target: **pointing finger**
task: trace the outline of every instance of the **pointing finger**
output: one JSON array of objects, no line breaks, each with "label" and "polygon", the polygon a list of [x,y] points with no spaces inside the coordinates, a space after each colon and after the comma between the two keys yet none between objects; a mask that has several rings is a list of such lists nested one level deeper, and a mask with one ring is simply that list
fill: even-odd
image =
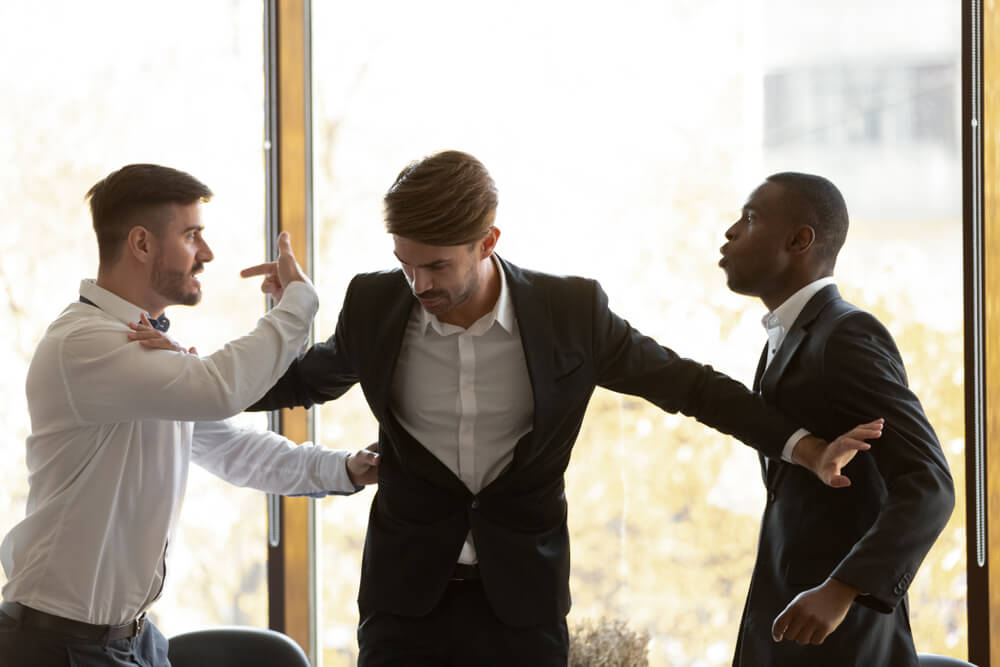
[{"label": "pointing finger", "polygon": [[264,263],[245,268],[240,273],[241,277],[245,278],[254,276],[272,274],[277,272],[277,262],[268,262]]}]

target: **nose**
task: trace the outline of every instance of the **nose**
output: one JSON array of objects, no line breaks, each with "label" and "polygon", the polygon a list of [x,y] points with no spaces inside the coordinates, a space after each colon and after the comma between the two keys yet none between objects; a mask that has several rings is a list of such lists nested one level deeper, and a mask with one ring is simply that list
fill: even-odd
[{"label": "nose", "polygon": [[412,288],[415,294],[420,294],[429,290],[434,286],[428,270],[420,268],[413,269],[412,282]]},{"label": "nose", "polygon": [[202,239],[199,250],[197,254],[197,259],[203,263],[212,261],[214,258],[214,254],[209,245]]},{"label": "nose", "polygon": [[725,231],[725,237],[727,241],[731,241],[735,236],[735,228],[738,223],[734,223]]}]

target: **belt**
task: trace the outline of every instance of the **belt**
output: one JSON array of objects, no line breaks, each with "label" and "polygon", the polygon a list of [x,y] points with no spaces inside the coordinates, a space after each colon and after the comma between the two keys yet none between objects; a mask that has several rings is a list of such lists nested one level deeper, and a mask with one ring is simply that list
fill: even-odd
[{"label": "belt", "polygon": [[450,580],[457,581],[477,580],[481,579],[478,564],[469,564],[457,563]]},{"label": "belt", "polygon": [[19,622],[19,627],[56,633],[80,640],[97,643],[138,636],[142,632],[146,619],[144,614],[132,622],[121,625],[96,625],[65,618],[40,611],[15,602],[4,602],[0,603],[0,612]]}]

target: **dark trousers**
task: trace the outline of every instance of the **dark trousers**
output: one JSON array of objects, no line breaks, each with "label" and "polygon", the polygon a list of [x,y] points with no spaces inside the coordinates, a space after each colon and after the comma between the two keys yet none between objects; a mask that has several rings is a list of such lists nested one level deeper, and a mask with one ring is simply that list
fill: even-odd
[{"label": "dark trousers", "polygon": [[171,667],[167,655],[168,642],[154,625],[148,620],[137,637],[101,642],[86,642],[64,635],[22,627],[19,622],[0,612],[0,667]]},{"label": "dark trousers", "polygon": [[565,618],[541,626],[513,627],[502,624],[490,607],[479,580],[451,581],[442,599],[430,613],[422,617],[410,617],[362,610],[358,636],[360,651],[358,667],[510,667],[514,665],[530,665],[534,667],[566,667],[568,659],[568,633]]}]

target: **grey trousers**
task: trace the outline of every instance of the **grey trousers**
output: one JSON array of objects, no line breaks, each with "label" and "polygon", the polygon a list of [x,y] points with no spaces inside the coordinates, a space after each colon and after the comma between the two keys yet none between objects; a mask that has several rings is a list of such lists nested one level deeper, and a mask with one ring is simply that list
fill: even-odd
[{"label": "grey trousers", "polygon": [[168,642],[154,625],[147,621],[138,636],[101,643],[86,642],[63,635],[20,627],[19,622],[0,612],[0,667],[171,667],[167,656]]}]

